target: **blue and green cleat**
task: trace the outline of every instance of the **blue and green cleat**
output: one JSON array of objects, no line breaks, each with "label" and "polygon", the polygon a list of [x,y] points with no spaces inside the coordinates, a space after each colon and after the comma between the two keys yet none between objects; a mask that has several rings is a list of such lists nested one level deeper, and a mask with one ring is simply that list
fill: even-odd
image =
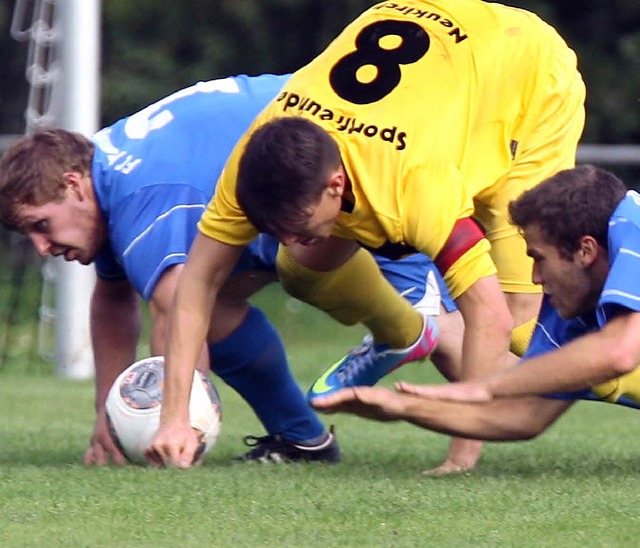
[{"label": "blue and green cleat", "polygon": [[366,335],[361,345],[347,353],[347,355],[328,368],[311,386],[307,394],[308,401],[317,397],[329,395],[343,388],[358,386],[373,386],[383,377],[400,366],[413,361],[423,360],[430,355],[437,343],[439,330],[433,317],[426,315],[422,333],[416,342],[404,349],[391,349],[387,344],[375,344],[371,335]]}]

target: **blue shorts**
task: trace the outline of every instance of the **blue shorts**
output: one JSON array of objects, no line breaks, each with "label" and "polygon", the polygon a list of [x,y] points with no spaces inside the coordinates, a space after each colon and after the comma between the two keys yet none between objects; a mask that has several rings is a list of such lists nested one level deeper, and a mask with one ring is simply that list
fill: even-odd
[{"label": "blue shorts", "polygon": [[389,259],[373,254],[384,276],[396,289],[402,295],[414,306],[426,314],[435,315],[440,312],[440,303],[449,312],[457,310],[457,306],[449,293],[446,284],[439,271],[431,259],[422,254],[414,254],[398,260]]},{"label": "blue shorts", "polygon": [[[434,315],[440,313],[440,303],[449,312],[457,310],[455,303],[451,297],[440,273],[431,259],[422,254],[414,254],[398,260],[394,260],[378,256],[373,254],[384,276],[394,287],[401,294],[414,306],[425,314]],[[236,273],[248,270],[275,272],[275,263],[278,246],[278,241],[270,236],[261,234],[250,243],[244,251],[233,272]]]},{"label": "blue shorts", "polygon": [[637,409],[640,409],[640,403],[637,402],[626,396],[622,395],[614,402],[610,402],[601,398],[595,394],[589,389],[579,390],[580,391],[562,392],[549,394],[545,394],[544,397],[554,399],[567,401],[574,400],[578,400],[597,401],[607,403],[612,403]]}]

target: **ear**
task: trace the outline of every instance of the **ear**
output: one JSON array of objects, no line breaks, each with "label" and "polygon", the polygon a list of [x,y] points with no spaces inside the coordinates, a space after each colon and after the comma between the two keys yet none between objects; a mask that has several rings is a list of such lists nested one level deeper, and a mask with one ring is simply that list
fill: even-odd
[{"label": "ear", "polygon": [[344,193],[346,186],[346,174],[343,167],[341,166],[331,173],[327,186],[330,196],[335,197],[341,197]]},{"label": "ear", "polygon": [[580,247],[577,253],[577,258],[582,265],[586,267],[594,263],[602,253],[602,251],[597,241],[591,236],[582,236],[580,243]]},{"label": "ear", "polygon": [[70,172],[67,172],[63,174],[65,184],[67,188],[67,191],[71,192],[77,199],[81,201],[85,199],[84,176],[79,172],[74,171]]}]

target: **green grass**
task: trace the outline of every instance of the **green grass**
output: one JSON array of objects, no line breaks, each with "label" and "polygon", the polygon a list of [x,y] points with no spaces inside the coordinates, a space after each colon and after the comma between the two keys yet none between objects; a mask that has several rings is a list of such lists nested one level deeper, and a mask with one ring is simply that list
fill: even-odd
[{"label": "green grass", "polygon": [[[636,546],[640,520],[637,503],[640,444],[635,428],[640,417],[635,411],[604,404],[580,403],[539,439],[532,442],[488,445],[478,469],[470,474],[438,479],[421,478],[418,472],[438,464],[446,452],[448,438],[404,424],[380,424],[341,414],[324,417],[327,423],[335,423],[344,456],[340,465],[254,465],[229,463],[231,458],[243,451],[242,436],[263,433],[247,406],[225,386],[217,382],[224,406],[223,428],[218,443],[203,466],[186,471],[170,469],[156,470],[138,466],[93,468],[80,464],[92,425],[93,384],[49,377],[12,374],[0,376],[0,546],[230,546],[379,547],[396,546]],[[341,329],[316,313],[286,300],[275,289],[260,297],[284,335],[295,374],[304,388],[326,364],[360,339],[359,328]],[[427,364],[412,364],[393,374],[386,384],[401,377],[416,381],[437,380]]]}]

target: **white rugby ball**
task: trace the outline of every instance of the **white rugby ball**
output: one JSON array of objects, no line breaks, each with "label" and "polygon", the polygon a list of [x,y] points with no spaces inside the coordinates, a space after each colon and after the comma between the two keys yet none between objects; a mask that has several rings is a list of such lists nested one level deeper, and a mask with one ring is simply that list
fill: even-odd
[{"label": "white rugby ball", "polygon": [[[150,444],[159,424],[164,381],[164,357],[148,357],[132,364],[119,375],[110,390],[106,400],[106,412],[111,436],[129,461],[135,463],[147,463],[143,452]],[[190,422],[198,438],[199,446],[194,459],[195,464],[202,462],[206,454],[214,447],[221,428],[222,410],[220,399],[214,384],[206,374],[196,370],[194,374],[189,405]]]}]

